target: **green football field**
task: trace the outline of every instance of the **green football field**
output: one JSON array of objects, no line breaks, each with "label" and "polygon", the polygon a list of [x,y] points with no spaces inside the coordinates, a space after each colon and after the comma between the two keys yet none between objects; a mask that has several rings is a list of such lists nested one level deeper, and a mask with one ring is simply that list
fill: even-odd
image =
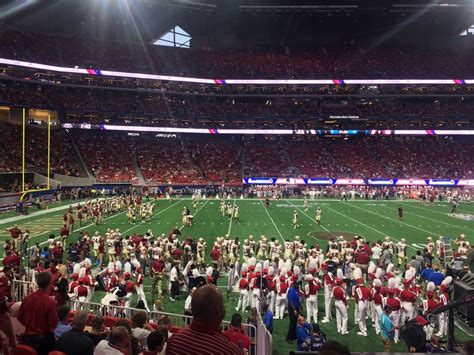
[{"label": "green football field", "polygon": [[[325,249],[328,237],[343,234],[347,236],[358,235],[372,241],[381,240],[385,237],[389,237],[395,242],[405,237],[409,245],[409,256],[425,245],[427,235],[436,239],[440,236],[447,236],[454,239],[460,234],[464,234],[473,243],[474,219],[474,205],[460,205],[456,215],[450,215],[451,207],[446,203],[437,202],[432,206],[422,205],[417,201],[372,201],[360,200],[344,202],[336,200],[309,200],[309,209],[305,213],[302,200],[291,199],[271,200],[270,208],[265,207],[264,202],[256,199],[241,199],[229,200],[240,206],[240,223],[234,223],[226,217],[222,217],[219,211],[219,201],[215,199],[200,200],[197,210],[192,212],[194,216],[193,227],[182,227],[183,236],[202,237],[210,244],[216,237],[228,234],[232,238],[239,237],[242,242],[251,234],[257,239],[262,235],[282,241],[288,239],[292,240],[297,235],[309,245],[318,243]],[[133,233],[144,233],[150,228],[155,235],[169,232],[174,225],[181,226],[181,212],[184,206],[191,208],[192,203],[189,199],[171,200],[156,200],[157,211],[150,222],[133,225],[129,224],[124,213],[110,217],[97,227],[93,225],[82,226],[82,230],[92,233],[98,230],[102,233],[108,228],[119,228],[124,236]],[[3,215],[0,220],[0,240],[8,239],[8,233],[4,229],[16,223],[21,228],[30,228],[32,242],[39,241],[45,244],[49,233],[58,233],[62,222],[62,216],[69,204],[51,205],[47,211],[34,212],[32,207],[29,216],[14,218],[10,215]],[[336,333],[335,321],[321,325],[329,339],[337,340],[349,346],[352,351],[383,351],[382,343],[369,324],[369,337],[361,337],[356,334],[358,329],[354,322],[354,307],[352,303],[349,310],[349,335],[342,336]],[[287,344],[285,338],[288,326],[288,320],[274,320],[273,347],[276,354],[285,354],[296,349],[296,344]],[[175,303],[164,297],[164,308],[166,312],[183,313],[185,295]],[[236,305],[235,300],[226,300],[227,311],[226,319],[230,319]],[[293,210],[298,210],[300,227],[295,230],[292,224]],[[318,206],[322,209],[321,226],[315,223],[315,211]],[[404,218],[399,222],[397,215],[397,209],[401,203],[404,210]],[[321,319],[324,312],[323,295],[318,297]],[[465,340],[469,337],[458,329],[455,334],[459,340]],[[403,343],[394,346],[394,351],[407,351]],[[227,279],[223,276],[220,280],[220,285],[224,287]],[[102,297],[98,291],[94,297],[97,301]]]}]

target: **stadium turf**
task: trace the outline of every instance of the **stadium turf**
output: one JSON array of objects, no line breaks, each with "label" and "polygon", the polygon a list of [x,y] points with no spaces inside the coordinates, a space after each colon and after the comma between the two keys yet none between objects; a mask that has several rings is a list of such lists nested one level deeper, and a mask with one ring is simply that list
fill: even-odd
[{"label": "stadium turf", "polygon": [[[410,247],[408,251],[410,256],[418,249],[425,245],[427,236],[432,235],[434,240],[439,236],[447,236],[454,239],[463,232],[470,239],[474,228],[474,205],[460,205],[457,216],[450,215],[451,207],[446,203],[437,202],[431,207],[412,200],[404,202],[394,201],[373,201],[359,200],[345,202],[327,199],[317,200],[309,200],[309,210],[305,212],[302,200],[290,199],[272,200],[268,209],[261,200],[232,199],[240,208],[240,223],[233,223],[226,217],[222,217],[219,211],[219,201],[214,198],[200,201],[197,210],[190,212],[195,215],[193,226],[182,228],[183,235],[195,238],[204,238],[208,243],[207,254],[210,250],[209,245],[219,236],[229,234],[231,238],[239,237],[242,242],[251,233],[256,240],[262,235],[280,240],[293,239],[297,234],[309,245],[319,243],[324,249],[329,236],[343,234],[347,236],[359,235],[371,241],[380,240],[387,236],[395,242],[405,237]],[[134,225],[129,224],[124,212],[110,217],[97,227],[88,223],[81,230],[92,233],[97,230],[102,233],[108,228],[119,228],[124,236],[133,233],[144,233],[151,228],[154,234],[168,233],[174,225],[181,226],[181,212],[184,206],[191,207],[192,203],[189,199],[172,200],[156,200],[157,211],[151,221]],[[3,229],[16,223],[22,228],[30,228],[33,243],[39,241],[45,244],[49,233],[59,234],[59,229],[62,224],[62,217],[67,205],[50,208],[48,212],[36,215],[32,207],[26,219],[6,223],[5,216],[0,218],[0,241],[4,241],[9,236]],[[375,334],[373,327],[369,324],[369,337],[357,336],[358,327],[354,324],[354,306],[352,302],[349,309],[349,334],[342,336],[336,333],[335,320],[330,323],[320,324],[330,339],[337,340],[349,346],[352,351],[383,351],[382,341]],[[288,318],[282,320],[274,320],[273,346],[275,354],[285,354],[296,349],[296,344],[287,344],[285,340],[288,324]],[[182,314],[184,306],[184,296],[175,303],[164,297],[164,311]],[[236,300],[226,300],[226,319],[230,319],[236,305]],[[292,218],[295,208],[299,215],[299,228],[293,229]],[[322,209],[322,218],[320,227],[315,220],[315,211],[318,206]],[[400,203],[404,209],[404,218],[399,222],[397,215],[397,209]],[[318,298],[321,320],[324,313],[323,297],[321,293]],[[468,339],[467,335],[457,328],[456,335],[459,340]],[[406,351],[404,343],[394,345],[393,351]],[[98,302],[102,296],[98,291],[94,296],[94,300]],[[226,283],[226,277],[221,277],[219,284],[224,287]],[[149,282],[148,279],[144,286],[148,298]]]}]

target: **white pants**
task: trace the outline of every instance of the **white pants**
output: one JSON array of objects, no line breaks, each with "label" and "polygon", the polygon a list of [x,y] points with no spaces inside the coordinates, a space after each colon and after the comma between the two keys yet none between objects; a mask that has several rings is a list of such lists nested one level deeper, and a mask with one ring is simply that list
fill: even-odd
[{"label": "white pants", "polygon": [[249,304],[249,291],[246,289],[241,289],[240,291],[238,303],[236,308],[239,310],[241,308],[243,313],[245,311]]},{"label": "white pants", "polygon": [[331,307],[332,295],[332,291],[329,287],[325,286],[324,289],[324,293],[325,311],[325,317],[328,321],[329,320],[332,318],[331,315]]},{"label": "white pants", "polygon": [[359,328],[361,332],[366,332],[367,329],[366,324],[367,301],[365,301],[359,300],[356,306],[357,310],[358,310],[357,315],[358,316],[357,321]]},{"label": "white pants", "polygon": [[260,297],[260,289],[258,288],[256,288],[252,290],[251,294],[251,298],[250,302],[251,304],[251,308],[256,308],[257,310],[259,309]]},{"label": "white pants", "polygon": [[346,333],[347,331],[347,324],[348,318],[347,307],[344,303],[343,301],[337,300],[335,301],[336,313],[336,320],[337,328],[338,332],[342,333]]},{"label": "white pants", "polygon": [[439,322],[439,329],[438,333],[441,337],[445,337],[447,335],[448,329],[448,312],[444,312],[440,314],[439,314],[438,318]]},{"label": "white pants", "polygon": [[376,335],[380,333],[380,321],[379,323],[381,313],[383,312],[382,306],[380,305],[373,304],[374,310],[374,316],[373,318]]},{"label": "white pants", "polygon": [[276,297],[276,307],[275,305],[276,314],[275,316],[279,319],[283,319],[285,311],[286,303],[286,294],[279,295],[279,293]]},{"label": "white pants", "polygon": [[415,316],[415,309],[413,303],[409,302],[401,302],[402,309],[401,307],[400,323],[401,325],[405,324],[405,320],[409,320],[414,318]]},{"label": "white pants", "polygon": [[266,301],[267,303],[269,308],[274,315],[275,313],[275,303],[276,295],[275,291],[271,291],[267,293],[266,297]]},{"label": "white pants", "polygon": [[137,296],[138,294],[139,299],[143,301],[145,308],[147,311],[148,312],[150,311],[148,306],[144,291],[143,286],[144,285],[139,285],[141,286],[136,287],[137,291]]},{"label": "white pants", "polygon": [[94,287],[88,287],[88,289],[89,291],[87,296],[85,300],[86,302],[90,302],[91,299],[95,289]]},{"label": "white pants", "polygon": [[426,335],[426,340],[430,340],[433,334],[434,328],[429,324],[427,324],[424,328]]},{"label": "white pants", "polygon": [[[391,318],[394,325],[394,326],[398,326],[400,323],[400,310],[395,310],[390,314],[390,318]],[[398,343],[399,339],[399,331],[400,330],[396,329],[394,339],[395,343]]]},{"label": "white pants", "polygon": [[310,295],[306,300],[307,315],[306,320],[311,323],[311,318],[313,318],[315,324],[316,323],[317,323],[318,314],[317,295]]}]

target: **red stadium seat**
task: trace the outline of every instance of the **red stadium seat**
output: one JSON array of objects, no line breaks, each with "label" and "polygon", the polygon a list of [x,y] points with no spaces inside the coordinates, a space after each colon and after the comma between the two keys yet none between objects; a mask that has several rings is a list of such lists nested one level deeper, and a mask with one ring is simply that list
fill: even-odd
[{"label": "red stadium seat", "polygon": [[184,329],[183,327],[172,326],[170,329],[170,333],[174,334],[178,333]]},{"label": "red stadium seat", "polygon": [[113,327],[119,319],[118,317],[114,317],[106,316],[104,319],[104,326],[108,327],[109,328]]},{"label": "red stadium seat", "polygon": [[38,354],[35,349],[29,346],[25,345],[18,345],[16,349],[13,351],[12,355],[38,355]]},{"label": "red stadium seat", "polygon": [[158,328],[158,324],[152,323],[147,323],[156,330]]}]

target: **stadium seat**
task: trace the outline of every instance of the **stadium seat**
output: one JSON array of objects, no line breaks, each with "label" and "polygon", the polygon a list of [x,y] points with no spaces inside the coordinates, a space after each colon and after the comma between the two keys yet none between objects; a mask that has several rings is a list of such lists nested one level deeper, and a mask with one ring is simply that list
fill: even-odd
[{"label": "stadium seat", "polygon": [[13,351],[12,355],[38,355],[38,354],[35,349],[29,346],[21,344],[22,345],[18,345],[16,349]]},{"label": "stadium seat", "polygon": [[169,329],[170,333],[174,334],[178,333],[184,329],[183,327],[173,326],[171,326],[170,331]]},{"label": "stadium seat", "polygon": [[118,317],[114,317],[106,316],[104,319],[104,326],[110,328],[114,326],[119,319]]}]

